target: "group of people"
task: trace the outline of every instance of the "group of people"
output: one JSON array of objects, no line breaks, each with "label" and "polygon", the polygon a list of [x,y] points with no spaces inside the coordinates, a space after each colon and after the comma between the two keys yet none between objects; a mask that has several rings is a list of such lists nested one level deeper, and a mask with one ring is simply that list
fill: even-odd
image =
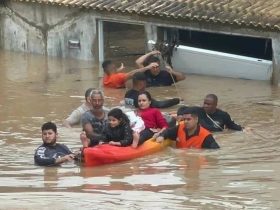
[{"label": "group of people", "polygon": [[[133,109],[127,113],[120,108],[114,108],[110,110],[104,107],[104,97],[103,92],[97,89],[89,88],[85,93],[85,102],[70,114],[63,124],[67,127],[71,127],[78,124],[81,124],[83,131],[80,136],[83,147],[93,147],[97,145],[106,143],[111,145],[124,147],[129,146],[136,148],[147,140],[152,138],[159,143],[167,139],[175,140],[177,148],[201,148],[216,149],[220,147],[210,132],[222,131],[226,128],[240,131],[244,128],[233,122],[229,114],[217,108],[218,99],[215,94],[209,94],[205,97],[204,102],[202,107],[193,107],[183,106],[179,107],[175,116],[167,114],[162,114],[159,108],[169,107],[180,103],[180,98],[175,98],[164,100],[155,100],[146,89],[147,86],[168,86],[173,84],[178,81],[185,79],[185,75],[179,72],[174,71],[170,66],[165,66],[165,69],[160,70],[160,59],[156,56],[160,53],[157,51],[153,51],[136,59],[136,63],[139,68],[127,73],[121,72],[124,68],[122,64],[118,70],[112,61],[104,61],[102,65],[104,70],[104,75],[103,83],[105,87],[118,88],[123,88],[128,79],[132,79],[132,88],[125,93],[124,99],[125,105]],[[35,151],[35,163],[39,165],[57,165],[74,159],[77,154],[72,153],[66,146],[56,143],[57,131],[56,124],[49,122],[42,125],[42,134],[43,144]]]}]

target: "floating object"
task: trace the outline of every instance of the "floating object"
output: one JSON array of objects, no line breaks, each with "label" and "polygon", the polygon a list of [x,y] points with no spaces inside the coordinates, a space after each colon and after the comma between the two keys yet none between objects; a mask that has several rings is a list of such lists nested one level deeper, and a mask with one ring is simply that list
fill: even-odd
[{"label": "floating object", "polygon": [[133,148],[129,146],[127,147],[122,147],[114,146],[107,144],[97,145],[99,146],[85,148],[83,151],[84,159],[84,165],[87,166],[94,166],[114,163],[131,160],[136,158],[141,157],[158,152],[162,150],[173,143],[172,142],[171,140],[166,140],[161,143],[157,143],[157,142],[151,139],[145,142],[137,148]]},{"label": "floating object", "polygon": [[261,101],[259,102],[256,103],[262,105],[267,105],[276,106],[280,107],[280,101]]},{"label": "floating object", "polygon": [[[204,49],[192,47],[181,45],[179,45],[174,52],[172,58],[172,62],[174,69],[184,73],[191,74],[195,74],[210,75],[237,78],[257,80],[270,80],[272,76],[272,61],[245,56]],[[149,39],[148,44],[150,50],[155,43],[155,42]]]}]

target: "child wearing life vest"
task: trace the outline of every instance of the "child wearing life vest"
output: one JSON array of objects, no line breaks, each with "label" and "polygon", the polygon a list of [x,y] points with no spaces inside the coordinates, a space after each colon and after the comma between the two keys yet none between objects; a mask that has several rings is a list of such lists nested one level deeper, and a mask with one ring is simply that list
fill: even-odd
[{"label": "child wearing life vest", "polygon": [[198,115],[195,107],[183,107],[178,110],[180,118],[179,124],[174,127],[168,129],[161,133],[157,138],[157,142],[161,142],[167,138],[176,141],[177,148],[195,148],[199,149],[204,148],[212,149],[216,149],[220,148],[210,132],[198,124]]},{"label": "child wearing life vest", "polygon": [[150,93],[146,91],[144,91],[139,93],[138,100],[139,109],[138,110],[138,114],[143,120],[145,125],[145,129],[144,130],[140,132],[140,136],[138,144],[139,145],[143,143],[147,140],[151,138],[155,138],[160,134],[167,128],[168,128],[168,125],[165,119],[161,113],[159,109],[150,107],[152,98],[151,97]]}]

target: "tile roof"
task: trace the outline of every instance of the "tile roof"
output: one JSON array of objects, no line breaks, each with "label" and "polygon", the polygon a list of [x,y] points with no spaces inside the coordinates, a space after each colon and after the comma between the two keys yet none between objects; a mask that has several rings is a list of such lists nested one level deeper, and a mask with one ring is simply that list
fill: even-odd
[{"label": "tile roof", "polygon": [[132,13],[140,15],[157,16],[164,17],[170,19],[181,19],[199,21],[203,21],[252,27],[280,31],[280,0],[14,0],[12,1],[30,2],[34,2],[48,4],[74,7],[85,8],[89,8],[97,10],[104,10],[122,13]]}]

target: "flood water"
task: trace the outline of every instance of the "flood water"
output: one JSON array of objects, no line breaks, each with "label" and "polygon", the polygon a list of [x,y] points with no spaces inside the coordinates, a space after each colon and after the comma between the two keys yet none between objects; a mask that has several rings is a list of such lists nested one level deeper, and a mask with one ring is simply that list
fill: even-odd
[{"label": "flood water", "polygon": [[[0,143],[1,147],[0,160],[0,209],[188,209],[276,209],[280,207],[279,201],[280,185],[280,155],[279,151],[280,141],[280,109],[279,105],[280,89],[271,87],[268,82],[188,75],[186,80],[177,84],[177,92],[175,87],[150,89],[152,95],[159,99],[178,95],[185,99],[185,104],[200,105],[206,93],[216,93],[219,97],[219,107],[229,112],[236,122],[253,129],[252,133],[234,132],[227,132],[214,134],[222,149],[213,151],[207,150],[181,150],[169,148],[159,153],[127,162],[90,168],[83,167],[74,163],[65,164],[61,167],[43,167],[35,166],[33,162],[34,150],[42,143],[40,127],[46,121],[53,121],[58,124],[59,142],[67,144],[71,149],[76,150],[80,147],[79,137],[80,127],[70,129],[61,127],[62,121],[74,109],[81,104],[85,90],[90,87],[99,87],[98,68],[93,63],[74,60],[65,60],[32,55],[0,51]],[[123,97],[125,90],[117,90],[105,89],[106,106],[110,107],[118,104]],[[263,101],[273,101],[274,105],[259,105]],[[176,110],[176,106],[168,110]],[[132,63],[130,59],[126,63]]]}]

